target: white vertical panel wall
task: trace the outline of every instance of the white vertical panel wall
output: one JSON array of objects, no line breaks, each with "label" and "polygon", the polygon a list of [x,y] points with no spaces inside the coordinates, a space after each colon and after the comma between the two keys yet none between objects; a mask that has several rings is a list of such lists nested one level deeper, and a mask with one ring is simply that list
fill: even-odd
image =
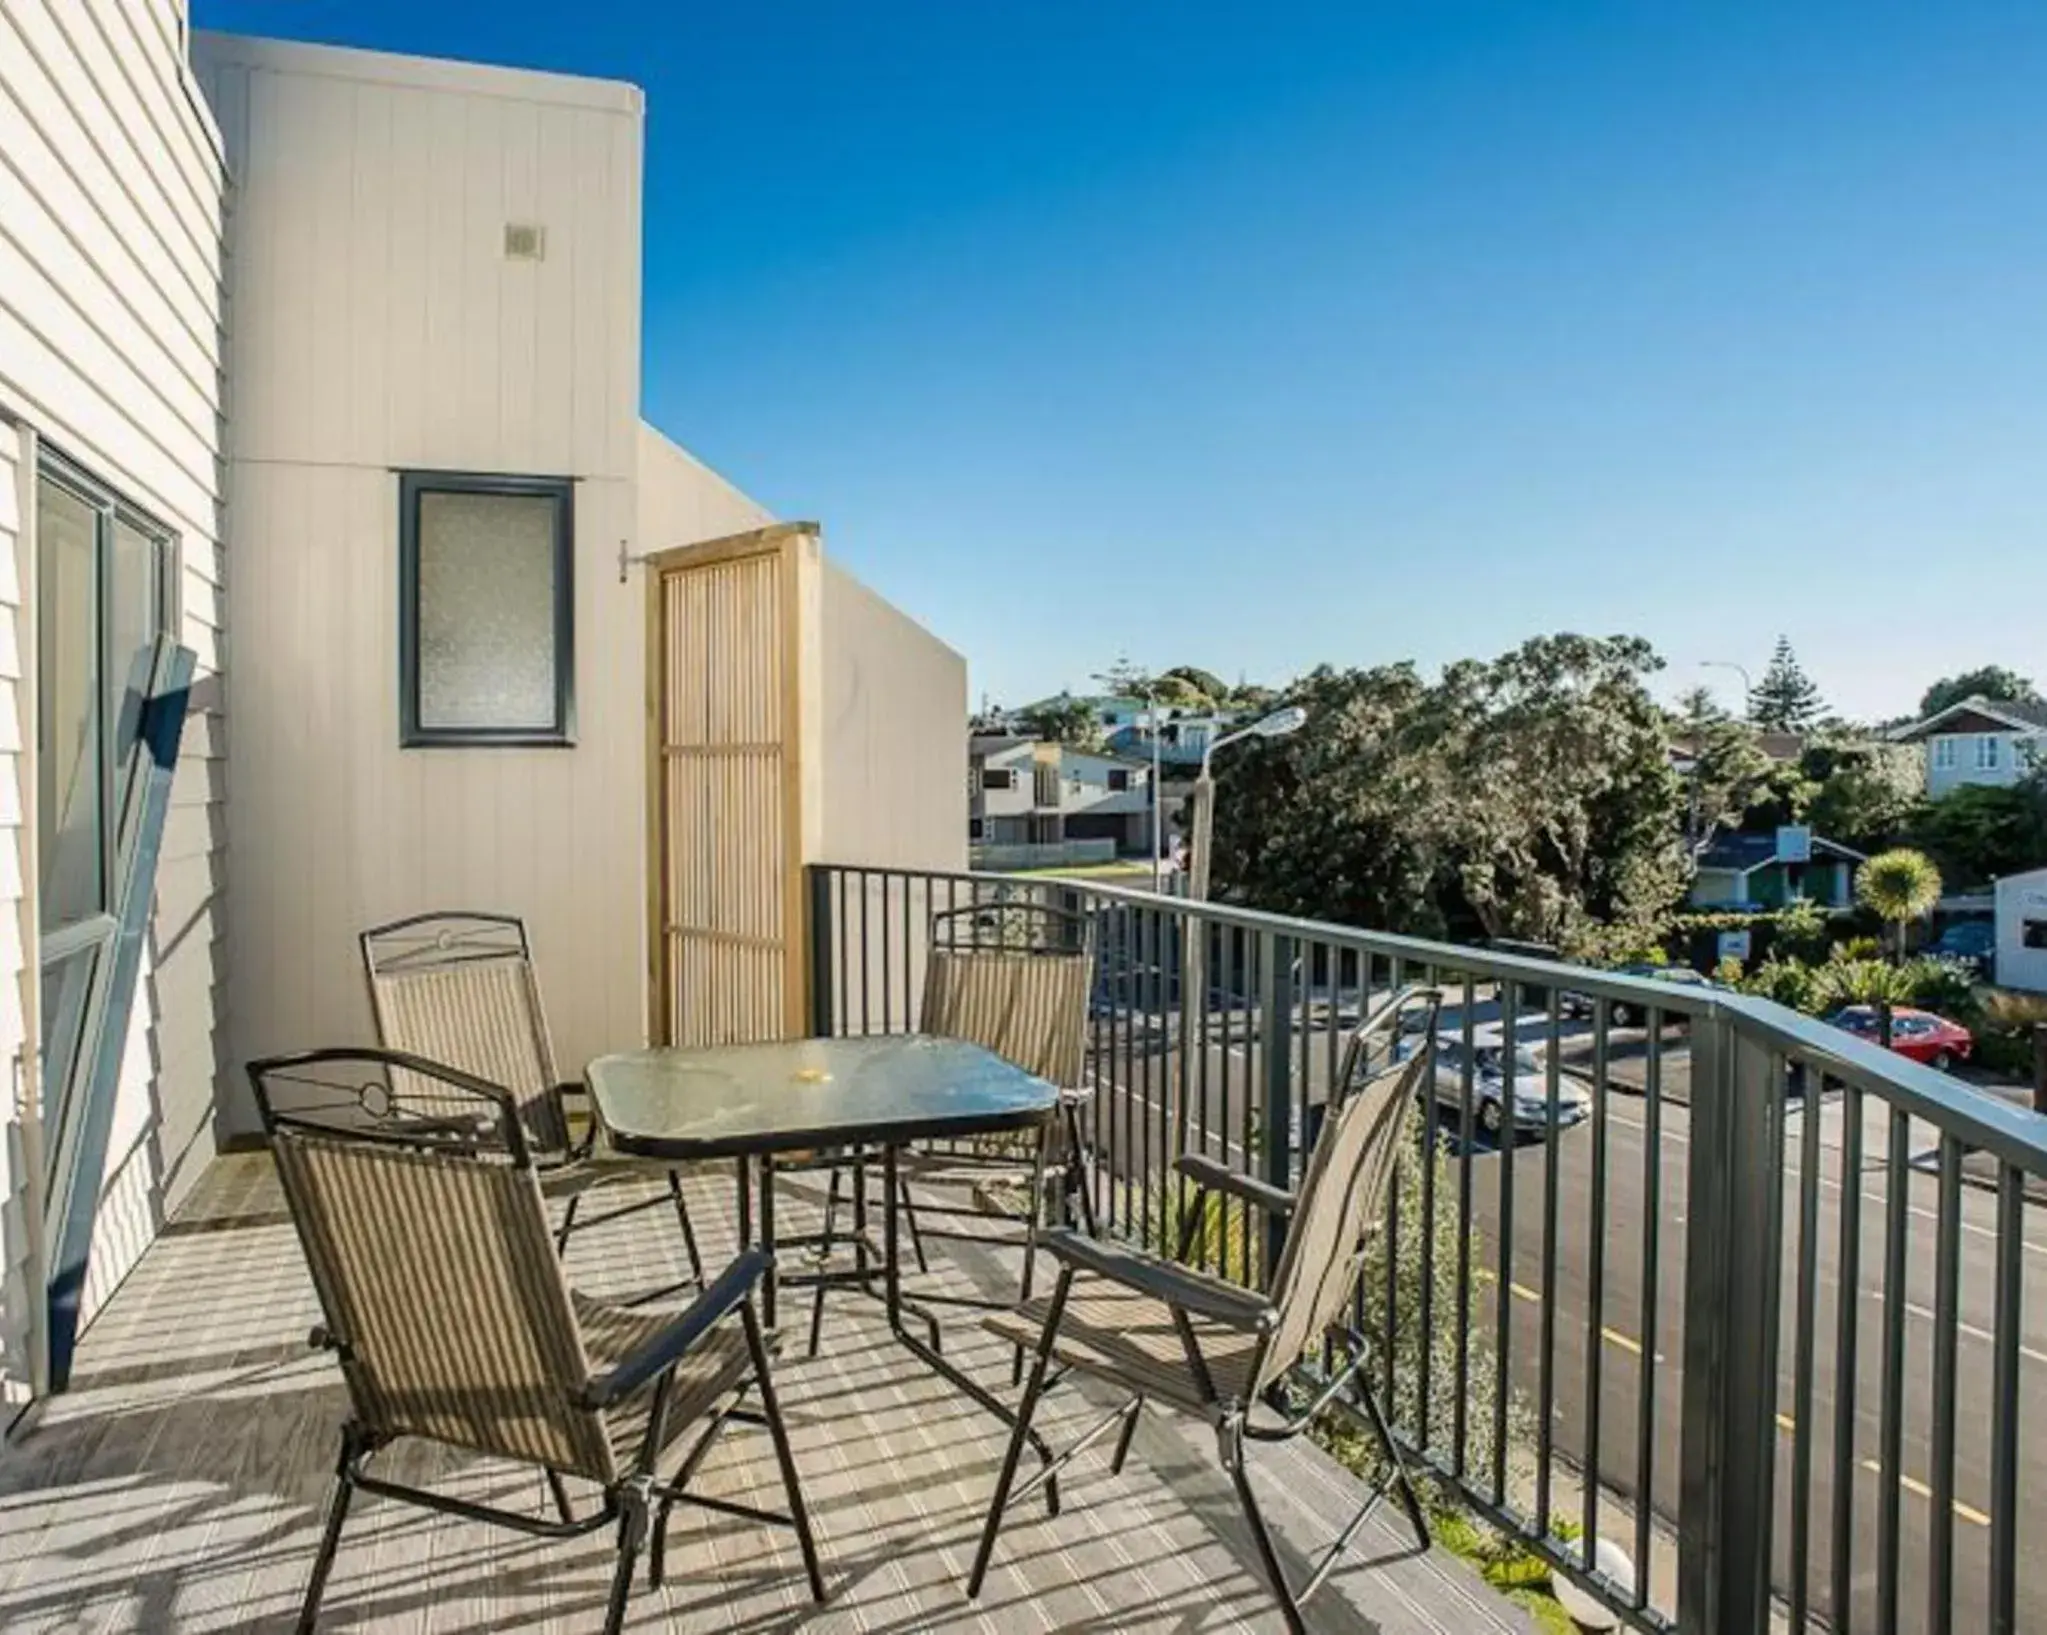
[{"label": "white vertical panel wall", "polygon": [[[27,572],[15,468],[26,432],[46,441],[177,533],[181,566],[182,639],[199,654],[199,676],[165,841],[154,921],[115,1117],[86,1313],[124,1273],[211,1154],[222,965],[224,848],[219,445],[222,158],[217,134],[182,57],[183,7],[174,0],[0,0],[0,695],[0,1065],[8,1117],[32,1076],[19,1056],[35,993],[32,909],[26,905],[24,814],[35,809],[21,751],[33,732],[24,694],[35,634],[22,613]],[[21,1173],[11,1157],[0,1168],[0,1260],[6,1264],[4,1335],[20,1333]],[[17,1382],[19,1348],[0,1341],[0,1391]]]},{"label": "white vertical panel wall", "polygon": [[[228,224],[231,333],[230,519],[239,564],[229,593],[236,631],[235,750],[230,773],[236,856],[230,943],[234,1057],[370,1038],[354,936],[370,922],[440,907],[514,911],[529,920],[563,1072],[575,1073],[590,1054],[642,1039],[644,1026],[644,606],[639,575],[620,583],[618,551],[637,547],[640,94],[624,84],[200,33],[193,50],[228,144],[235,179]],[[576,747],[399,749],[398,470],[407,468],[575,478]],[[506,258],[508,222],[544,230],[541,260]],[[252,1118],[245,1100],[228,1108],[238,1127]]]}]

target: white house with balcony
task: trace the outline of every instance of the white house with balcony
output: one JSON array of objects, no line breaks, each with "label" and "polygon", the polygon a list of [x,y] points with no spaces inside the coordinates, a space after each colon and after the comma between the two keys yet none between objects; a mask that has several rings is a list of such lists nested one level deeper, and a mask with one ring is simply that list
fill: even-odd
[{"label": "white house with balcony", "polygon": [[1153,806],[1150,765],[1137,760],[1019,736],[995,734],[972,737],[969,750],[969,841],[979,866],[1001,868],[1104,861],[1149,849]]},{"label": "white house with balcony", "polygon": [[1974,695],[1898,732],[1897,741],[1921,745],[1926,753],[1926,794],[1935,799],[1965,785],[2010,786],[2022,780],[2038,766],[2047,765],[2047,704],[1990,700]]}]

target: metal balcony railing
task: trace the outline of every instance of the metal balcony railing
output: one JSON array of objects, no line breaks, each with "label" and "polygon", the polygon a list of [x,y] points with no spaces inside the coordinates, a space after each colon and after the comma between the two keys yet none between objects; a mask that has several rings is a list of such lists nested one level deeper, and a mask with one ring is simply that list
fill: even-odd
[{"label": "metal balcony railing", "polygon": [[[823,1033],[914,1029],[929,913],[974,902],[1034,897],[1096,916],[1099,958],[1087,1069],[1097,1092],[1084,1124],[1103,1229],[1163,1250],[1177,1237],[1175,1154],[1186,1146],[1293,1187],[1349,1027],[1373,992],[1424,980],[1447,996],[1436,1037],[1410,1041],[1436,1058],[1430,1095],[1358,1300],[1358,1326],[1375,1335],[1398,1436],[1471,1505],[1640,1628],[2011,1632],[2047,1629],[2047,1565],[2020,1544],[2047,1523],[2047,1216],[2026,1201],[2047,1187],[2047,1120],[1780,1007],[1744,996],[1080,882],[817,866],[810,873],[813,1026]],[[1255,1283],[1274,1248],[1249,1221],[1219,1218],[1195,1236],[1208,1269]]]}]

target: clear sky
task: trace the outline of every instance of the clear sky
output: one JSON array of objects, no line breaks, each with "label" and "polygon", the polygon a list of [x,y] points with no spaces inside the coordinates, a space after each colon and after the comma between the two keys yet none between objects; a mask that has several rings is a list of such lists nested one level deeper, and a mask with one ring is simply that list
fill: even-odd
[{"label": "clear sky", "polygon": [[645,412],[781,515],[821,519],[833,554],[968,655],[974,692],[1012,703],[1086,679],[1118,654],[1277,681],[1309,666],[1489,654],[1543,629],[1641,632],[1667,655],[1672,691],[1721,658],[1760,670],[1781,630],[1838,709],[1902,713],[1935,674],[1994,661],[2047,678],[2047,5],[1850,3],[1207,4],[585,0],[193,0],[199,25],[626,77],[647,88]]}]

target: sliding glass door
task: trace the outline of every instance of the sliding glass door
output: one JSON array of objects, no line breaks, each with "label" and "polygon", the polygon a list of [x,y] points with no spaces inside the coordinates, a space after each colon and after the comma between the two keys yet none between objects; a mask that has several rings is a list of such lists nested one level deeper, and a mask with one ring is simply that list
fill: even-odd
[{"label": "sliding glass door", "polygon": [[[162,819],[161,798],[151,799],[160,761],[165,783],[176,745],[175,727],[165,751],[159,705],[190,663],[168,639],[175,626],[175,542],[172,535],[78,468],[44,451],[38,457],[35,500],[36,825],[40,977],[41,1092],[52,1381],[64,1384],[90,1247],[91,1222],[103,1176],[120,1052],[126,1037]],[[177,687],[176,716],[182,725],[183,690]]]}]

